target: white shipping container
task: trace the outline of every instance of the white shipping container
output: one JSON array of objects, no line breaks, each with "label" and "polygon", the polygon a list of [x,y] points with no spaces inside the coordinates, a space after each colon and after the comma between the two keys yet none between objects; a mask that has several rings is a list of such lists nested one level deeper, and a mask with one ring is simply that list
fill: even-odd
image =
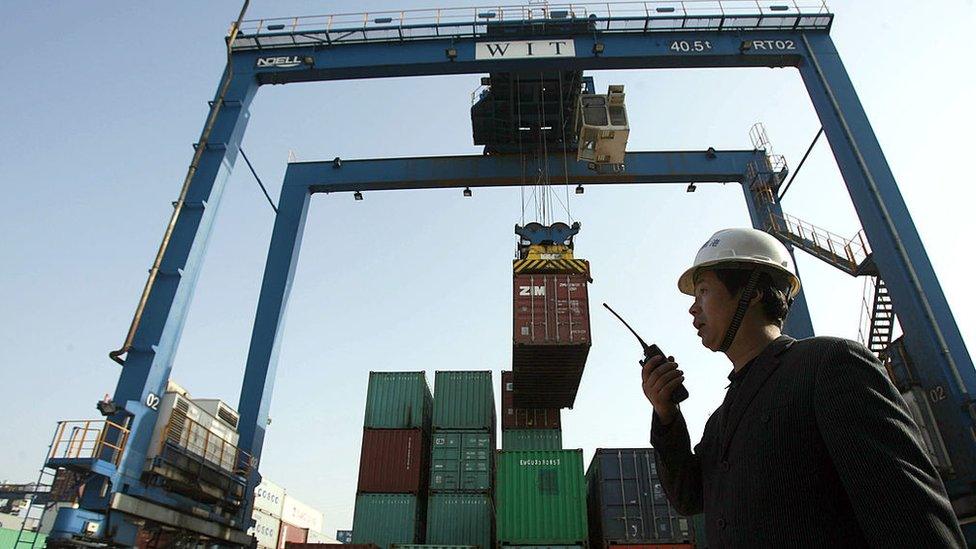
[{"label": "white shipping container", "polygon": [[257,547],[260,549],[276,549],[279,534],[280,524],[279,519],[257,510],[255,510],[252,515],[256,522],[254,527],[248,529],[248,534],[254,536],[257,541]]},{"label": "white shipping container", "polygon": [[286,494],[284,498],[284,504],[281,516],[281,520],[290,524],[313,531],[321,531],[324,522],[324,518],[322,513],[296,499],[293,496]]},{"label": "white shipping container", "polygon": [[285,496],[285,490],[280,486],[270,481],[266,478],[263,478],[260,484],[255,488],[254,497],[254,509],[261,511],[280,519],[282,514]]},{"label": "white shipping container", "polygon": [[320,532],[309,530],[307,537],[307,543],[316,543],[337,544],[341,542],[324,534]]}]

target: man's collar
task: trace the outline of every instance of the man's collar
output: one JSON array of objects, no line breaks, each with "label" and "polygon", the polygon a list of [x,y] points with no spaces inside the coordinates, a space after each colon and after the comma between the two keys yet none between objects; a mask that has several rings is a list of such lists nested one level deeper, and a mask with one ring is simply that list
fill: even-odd
[{"label": "man's collar", "polygon": [[767,345],[759,354],[748,362],[744,367],[737,371],[733,369],[728,378],[731,383],[733,383],[745,376],[746,372],[754,363],[761,363],[779,355],[790,347],[796,340],[788,335],[782,334]]}]

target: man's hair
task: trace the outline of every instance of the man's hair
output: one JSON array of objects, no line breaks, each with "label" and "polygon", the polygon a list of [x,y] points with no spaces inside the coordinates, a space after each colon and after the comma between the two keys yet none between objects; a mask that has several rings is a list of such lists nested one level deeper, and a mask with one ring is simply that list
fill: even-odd
[{"label": "man's hair", "polygon": [[[760,306],[766,318],[778,327],[782,327],[792,301],[788,298],[789,292],[789,283],[779,277],[775,277],[767,271],[761,271],[756,288],[757,293],[761,294]],[[720,268],[712,270],[731,295],[736,296],[747,283],[751,273],[751,269]]]}]

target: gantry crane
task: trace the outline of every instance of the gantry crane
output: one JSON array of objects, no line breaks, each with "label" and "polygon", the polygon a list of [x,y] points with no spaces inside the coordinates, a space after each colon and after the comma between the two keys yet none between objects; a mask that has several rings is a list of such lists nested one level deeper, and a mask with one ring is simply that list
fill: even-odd
[{"label": "gantry crane", "polygon": [[[941,457],[940,471],[970,544],[976,542],[976,371],[902,197],[829,33],[833,16],[821,1],[702,2],[690,0],[398,11],[234,22],[227,38],[227,63],[192,161],[125,344],[111,356],[123,366],[115,393],[97,405],[105,419],[59,425],[45,465],[79,472],[83,489],[76,506],[60,509],[47,546],[132,545],[141,528],[165,528],[218,545],[246,546],[253,489],[257,485],[284,316],[311,195],[324,192],[363,193],[376,190],[521,185],[526,160],[511,147],[524,127],[559,128],[543,134],[550,147],[527,161],[550,168],[552,180],[573,185],[740,182],[753,225],[840,268],[884,280],[876,328],[884,343],[881,311],[897,316],[905,334],[885,351],[900,388],[922,409],[923,429]],[[152,435],[223,187],[237,159],[252,100],[262,85],[351,79],[487,73],[471,114],[475,139],[486,146],[485,155],[292,163],[286,168],[239,400],[239,438],[230,467],[215,472],[205,457],[174,453],[162,463],[146,459],[157,455]],[[594,91],[583,71],[614,69],[708,68],[795,67],[807,89],[863,227],[863,248],[870,251],[867,264],[846,256],[849,245],[828,246],[791,225],[774,194],[786,169],[763,149],[627,152],[624,170],[562,160],[572,140],[561,136],[575,95]],[[799,337],[814,335],[806,303],[801,293],[794,305],[785,331]],[[180,460],[197,475],[180,484],[154,473],[152,464],[169,466]],[[201,477],[215,487],[201,494],[186,486]],[[518,118],[519,106],[534,106],[537,119]]]}]

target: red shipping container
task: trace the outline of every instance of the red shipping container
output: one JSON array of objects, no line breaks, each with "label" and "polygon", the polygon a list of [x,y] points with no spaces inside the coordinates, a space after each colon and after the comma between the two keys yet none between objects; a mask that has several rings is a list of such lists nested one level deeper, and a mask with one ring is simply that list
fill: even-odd
[{"label": "red shipping container", "polygon": [[502,371],[501,375],[502,415],[502,429],[557,429],[561,427],[560,420],[560,410],[556,408],[518,408],[514,406],[514,395],[513,391],[514,381],[514,374],[510,371]]},{"label": "red shipping container", "polygon": [[358,493],[402,493],[421,494],[426,491],[428,475],[429,438],[421,429],[399,430],[377,429],[364,429],[358,487]]},{"label": "red shipping container", "polygon": [[513,287],[514,299],[514,335],[513,339],[514,405],[521,408],[572,408],[591,343],[590,324],[587,287],[588,277],[584,274],[515,274]]},{"label": "red shipping container", "polygon": [[277,549],[285,549],[287,543],[305,543],[307,540],[308,529],[295,526],[285,522],[281,522],[279,532],[279,537],[277,545]]}]

